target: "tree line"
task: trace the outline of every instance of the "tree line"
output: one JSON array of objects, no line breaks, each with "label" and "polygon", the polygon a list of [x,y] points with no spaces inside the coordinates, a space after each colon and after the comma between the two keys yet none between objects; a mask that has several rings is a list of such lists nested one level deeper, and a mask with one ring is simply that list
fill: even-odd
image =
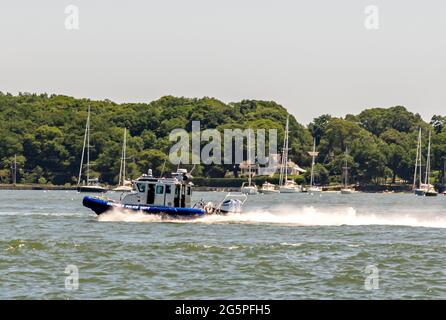
[{"label": "tree line", "polygon": [[[16,95],[0,92],[0,183],[12,183],[11,169],[16,155],[17,165],[17,182],[63,185],[77,183],[88,106],[91,107],[91,143],[92,176],[108,184],[116,184],[118,179],[124,126],[128,130],[127,145],[127,177],[135,178],[150,168],[157,174],[175,169],[168,159],[169,150],[173,143],[169,141],[169,133],[176,128],[191,130],[192,120],[200,120],[201,129],[278,129],[278,146],[282,145],[285,123],[288,113],[284,107],[272,101],[245,100],[226,104],[214,98],[190,98],[167,96],[149,103],[116,103],[109,100],[95,101],[58,95],[20,93]],[[342,118],[325,115],[318,116],[307,126],[300,124],[294,116],[290,115],[290,159],[307,170],[311,165],[311,158],[307,152],[311,150],[315,138],[318,152],[315,169],[315,182],[321,184],[336,183],[340,182],[345,159],[350,167],[350,180],[360,183],[384,183],[393,182],[412,183],[418,131],[421,126],[423,133],[423,145],[426,152],[428,132],[432,130],[432,179],[438,183],[444,183],[444,165],[446,158],[446,117],[436,114],[429,123],[402,106],[367,109],[356,115],[349,114]],[[238,174],[238,167],[231,165],[199,165],[194,168],[194,176],[216,178]],[[302,178],[309,180],[308,171]]]}]

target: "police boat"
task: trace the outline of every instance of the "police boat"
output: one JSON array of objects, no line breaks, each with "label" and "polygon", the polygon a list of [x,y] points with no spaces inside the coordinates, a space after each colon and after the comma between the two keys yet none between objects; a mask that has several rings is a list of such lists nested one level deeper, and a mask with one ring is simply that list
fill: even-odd
[{"label": "police boat", "polygon": [[212,202],[206,202],[202,200],[191,206],[191,200],[193,185],[191,181],[191,176],[186,169],[178,169],[177,172],[173,173],[171,178],[157,178],[153,176],[151,170],[134,181],[134,192],[125,194],[122,199],[118,201],[104,197],[86,196],[83,199],[83,205],[92,210],[98,215],[113,210],[120,210],[139,213],[164,215],[175,218],[193,218],[213,214],[217,214],[240,213],[247,198],[246,195],[229,193],[225,197],[222,201],[216,204]]}]

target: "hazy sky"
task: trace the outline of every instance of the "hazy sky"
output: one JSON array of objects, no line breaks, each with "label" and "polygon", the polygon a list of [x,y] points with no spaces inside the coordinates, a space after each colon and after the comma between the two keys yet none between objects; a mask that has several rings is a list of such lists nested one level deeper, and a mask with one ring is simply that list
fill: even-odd
[{"label": "hazy sky", "polygon": [[[446,5],[444,0],[413,1],[405,0],[304,0],[165,0],[161,1],[59,0],[0,0],[0,91],[16,93],[20,91],[57,93],[96,99],[108,98],[118,102],[147,102],[165,95],[196,97],[211,96],[229,102],[247,98],[274,100],[288,108],[301,123],[308,123],[313,117],[325,113],[340,115],[359,112],[366,107],[403,105],[429,119],[435,113],[446,114]],[[79,30],[65,30],[65,7],[74,4],[79,7]],[[379,30],[367,30],[364,25],[367,5],[376,5],[379,10]]]}]

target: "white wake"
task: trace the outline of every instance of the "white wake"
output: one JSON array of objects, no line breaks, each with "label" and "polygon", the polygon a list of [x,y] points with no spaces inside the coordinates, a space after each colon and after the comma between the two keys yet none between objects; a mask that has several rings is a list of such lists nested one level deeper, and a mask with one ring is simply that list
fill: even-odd
[{"label": "white wake", "polygon": [[351,207],[339,208],[316,208],[312,206],[299,208],[282,206],[274,209],[262,210],[252,209],[240,214],[216,215],[212,215],[191,219],[178,219],[166,218],[159,215],[150,215],[142,213],[115,210],[101,215],[98,219],[99,221],[118,222],[116,221],[131,222],[163,222],[186,223],[207,223],[211,224],[222,223],[268,224],[294,225],[297,226],[339,226],[346,225],[350,226],[373,225],[408,226],[417,227],[446,228],[446,215],[438,214],[412,213],[375,213],[371,212],[357,213],[355,209]]}]

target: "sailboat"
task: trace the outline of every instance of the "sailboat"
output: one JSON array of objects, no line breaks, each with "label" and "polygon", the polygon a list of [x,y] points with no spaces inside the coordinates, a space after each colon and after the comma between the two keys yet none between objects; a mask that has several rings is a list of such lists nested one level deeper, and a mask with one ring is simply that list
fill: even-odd
[{"label": "sailboat", "polygon": [[[78,182],[77,188],[78,192],[101,193],[107,192],[107,189],[99,184],[98,178],[90,178],[90,105],[88,108],[88,113],[85,130],[82,154],[79,173]],[[86,176],[86,184],[81,185],[82,172],[85,150],[87,150]]]},{"label": "sailboat", "polygon": [[422,150],[421,145],[422,147],[421,136],[421,129],[420,127],[419,132],[417,146],[416,158],[415,165],[414,175],[413,186],[413,191],[415,195],[423,196],[425,191],[422,187]]},{"label": "sailboat", "polygon": [[[428,150],[427,154],[426,163],[425,175],[424,184],[421,183],[421,161],[422,157],[421,146],[421,128],[420,128],[418,144],[417,149],[417,157],[415,169],[414,180],[414,191],[416,195],[427,196],[431,197],[432,196],[437,196],[438,194],[434,187],[430,182],[431,160],[430,162],[431,154],[431,130],[429,133],[428,146]],[[419,163],[419,187],[415,188],[417,181],[417,167]],[[419,156],[419,161],[418,159]]]},{"label": "sailboat", "polygon": [[353,189],[349,187],[348,182],[348,163],[347,161],[348,151],[346,147],[345,156],[345,166],[343,167],[344,173],[344,185],[342,189],[341,187],[341,194],[352,194],[357,192]]},{"label": "sailboat", "polygon": [[314,139],[313,144],[313,150],[310,152],[307,153],[311,156],[312,156],[311,176],[310,179],[310,186],[307,190],[307,192],[314,194],[314,193],[318,193],[322,192],[322,189],[319,187],[314,185],[314,173],[315,157],[320,153],[315,151],[316,143],[316,139]]},{"label": "sailboat", "polygon": [[265,182],[262,186],[260,190],[261,193],[266,194],[273,194],[280,193],[280,191],[275,187],[277,186],[268,182]]},{"label": "sailboat", "polygon": [[133,191],[132,182],[128,180],[126,180],[126,143],[127,131],[125,127],[124,129],[123,147],[122,149],[120,165],[119,180],[118,185],[119,186],[112,190],[118,192],[129,192]]},{"label": "sailboat", "polygon": [[425,179],[425,188],[426,186],[425,196],[437,196],[438,194],[433,185],[430,184],[431,163],[430,159],[431,157],[431,131],[429,131],[428,151],[427,158],[426,166]]},{"label": "sailboat", "polygon": [[282,152],[282,158],[280,170],[280,182],[279,189],[280,193],[297,193],[302,192],[301,187],[293,180],[288,180],[288,168],[289,136],[289,116],[287,116],[286,125],[285,130],[284,145]]},{"label": "sailboat", "polygon": [[248,134],[247,159],[248,168],[249,172],[248,177],[248,183],[244,182],[241,187],[241,193],[248,195],[254,195],[258,194],[258,188],[254,182],[252,182],[251,160],[251,134]]}]

